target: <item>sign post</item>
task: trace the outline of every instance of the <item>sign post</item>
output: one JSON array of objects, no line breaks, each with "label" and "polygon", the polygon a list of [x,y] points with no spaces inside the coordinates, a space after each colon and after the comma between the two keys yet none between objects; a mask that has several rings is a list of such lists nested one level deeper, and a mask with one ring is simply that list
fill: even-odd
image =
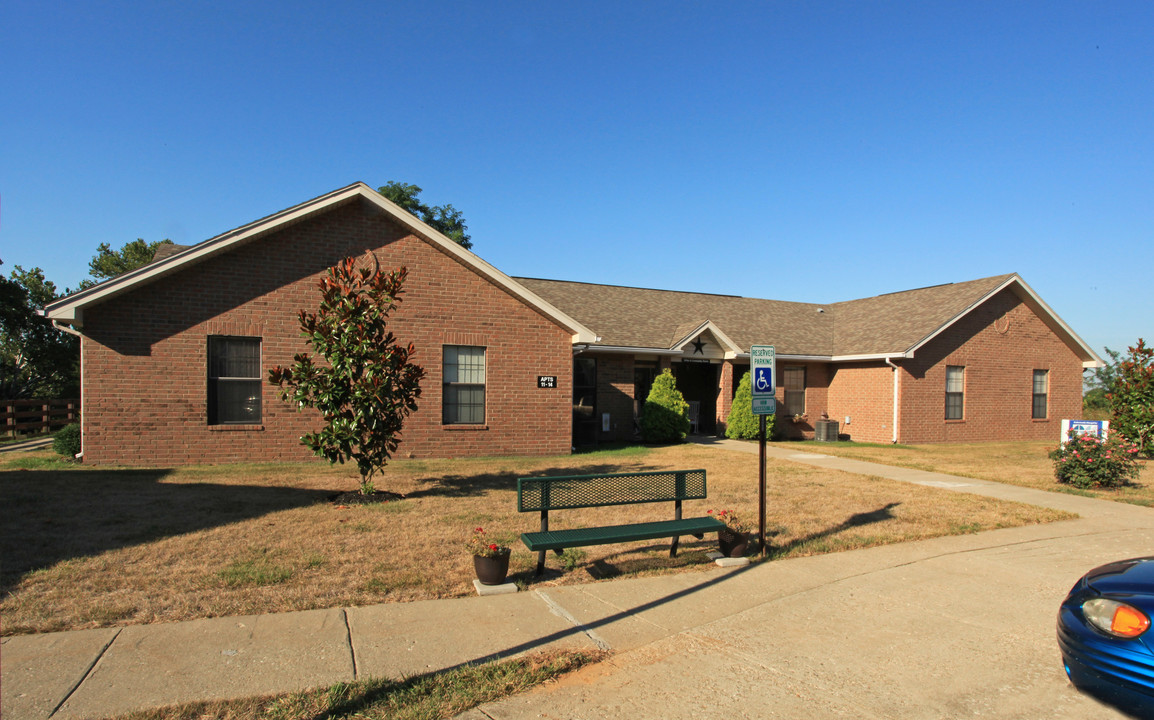
[{"label": "sign post", "polygon": [[776,414],[775,381],[776,372],[775,363],[775,347],[771,345],[754,345],[751,349],[751,397],[752,413],[759,416],[759,543],[760,553],[764,558],[767,549],[766,532],[766,415]]}]

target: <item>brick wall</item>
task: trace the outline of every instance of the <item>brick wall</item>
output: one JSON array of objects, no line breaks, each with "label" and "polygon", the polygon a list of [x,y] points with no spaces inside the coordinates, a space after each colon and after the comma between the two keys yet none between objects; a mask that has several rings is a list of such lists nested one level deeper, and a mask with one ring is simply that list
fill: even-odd
[{"label": "brick wall", "polygon": [[[1078,417],[1081,412],[1082,365],[1076,354],[1051,331],[1036,313],[1010,290],[1003,290],[918,351],[914,359],[903,361],[900,442],[914,443],[1007,440],[1058,440],[1062,418]],[[945,421],[945,384],[946,366],[965,367],[964,419]],[[1049,370],[1048,418],[1041,420],[1031,419],[1033,370]]]},{"label": "brick wall", "polygon": [[[893,438],[893,370],[883,363],[848,363],[833,366],[829,391],[827,411],[831,419],[838,421],[840,435],[856,442],[890,443]],[[850,424],[845,424],[846,416],[850,418]]]},{"label": "brick wall", "polygon": [[[597,404],[596,409],[597,435],[598,441],[626,441],[632,438],[633,430],[634,355],[602,354],[596,355],[597,365]],[[608,432],[602,431],[602,416],[605,412],[610,414],[610,428]]]},{"label": "brick wall", "polygon": [[[452,257],[410,234],[364,201],[355,201],[284,229],[87,310],[82,347],[84,370],[84,461],[136,465],[312,459],[297,438],[320,425],[314,411],[299,412],[281,401],[266,378],[269,367],[290,364],[294,353],[308,350],[300,336],[297,313],[320,302],[315,281],[337,260],[372,248],[386,271],[407,264],[409,276],[391,326],[400,341],[417,345],[415,361],[426,369],[418,411],[407,420],[397,456],[432,457],[560,454],[571,448],[572,353],[571,335]],[[207,421],[207,336],[219,334],[262,337],[262,366],[264,373],[261,426],[208,426]],[[448,344],[486,346],[486,424],[478,426],[446,426],[441,423],[442,346]],[[556,375],[557,388],[538,389],[537,375]]]}]

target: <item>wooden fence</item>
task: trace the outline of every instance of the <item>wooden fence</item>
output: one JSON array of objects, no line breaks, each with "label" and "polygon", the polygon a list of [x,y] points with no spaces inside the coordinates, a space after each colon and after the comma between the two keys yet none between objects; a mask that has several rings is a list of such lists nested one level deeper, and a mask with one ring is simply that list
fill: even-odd
[{"label": "wooden fence", "polygon": [[35,399],[26,400],[0,400],[0,424],[9,438],[25,434],[38,434],[47,433],[79,420],[80,404],[78,399],[57,400]]}]

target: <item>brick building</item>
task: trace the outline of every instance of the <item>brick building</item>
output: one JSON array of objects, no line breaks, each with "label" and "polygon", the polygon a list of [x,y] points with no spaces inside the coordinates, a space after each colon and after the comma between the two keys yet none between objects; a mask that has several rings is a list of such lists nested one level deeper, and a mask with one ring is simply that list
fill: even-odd
[{"label": "brick building", "polygon": [[789,435],[812,436],[814,422],[823,412],[842,422],[842,436],[865,441],[929,442],[1058,437],[1060,420],[1080,412],[1082,370],[1101,361],[1015,274],[827,306],[509,277],[359,182],[157,259],[151,264],[51,304],[44,314],[81,335],[83,451],[85,462],[144,465],[312,458],[297,438],[317,425],[318,415],[282,403],[266,373],[305,349],[296,314],[319,303],[316,280],[341,258],[372,252],[385,270],[404,265],[410,273],[391,327],[403,342],[413,342],[426,373],[419,410],[406,421],[399,455],[419,457],[562,454],[576,444],[633,438],[637,412],[655,374],[669,367],[697,413],[697,431],[722,431],[737,381],[748,368],[750,344],[774,344],[777,349],[780,405],[799,420],[778,423]]},{"label": "brick building", "polygon": [[576,404],[575,437],[621,440],[633,434],[633,417],[654,376],[668,367],[677,378],[678,387],[695,408],[700,432],[723,432],[737,383],[749,369],[749,348],[758,343],[775,345],[777,365],[778,432],[786,437],[813,438],[816,421],[824,414],[839,423],[840,438],[869,442],[924,442],[1059,439],[1061,418],[1080,417],[1083,369],[1099,366],[1100,359],[1015,273],[826,305],[522,278],[518,282],[594,331],[598,340],[578,347],[586,388],[596,388]]}]

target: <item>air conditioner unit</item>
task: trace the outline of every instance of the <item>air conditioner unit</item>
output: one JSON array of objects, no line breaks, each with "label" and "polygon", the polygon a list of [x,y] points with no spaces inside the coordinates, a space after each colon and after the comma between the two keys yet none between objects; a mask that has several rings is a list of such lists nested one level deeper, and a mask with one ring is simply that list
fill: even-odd
[{"label": "air conditioner unit", "polygon": [[835,420],[818,420],[815,424],[815,440],[823,442],[836,442],[839,438],[839,423]]}]

